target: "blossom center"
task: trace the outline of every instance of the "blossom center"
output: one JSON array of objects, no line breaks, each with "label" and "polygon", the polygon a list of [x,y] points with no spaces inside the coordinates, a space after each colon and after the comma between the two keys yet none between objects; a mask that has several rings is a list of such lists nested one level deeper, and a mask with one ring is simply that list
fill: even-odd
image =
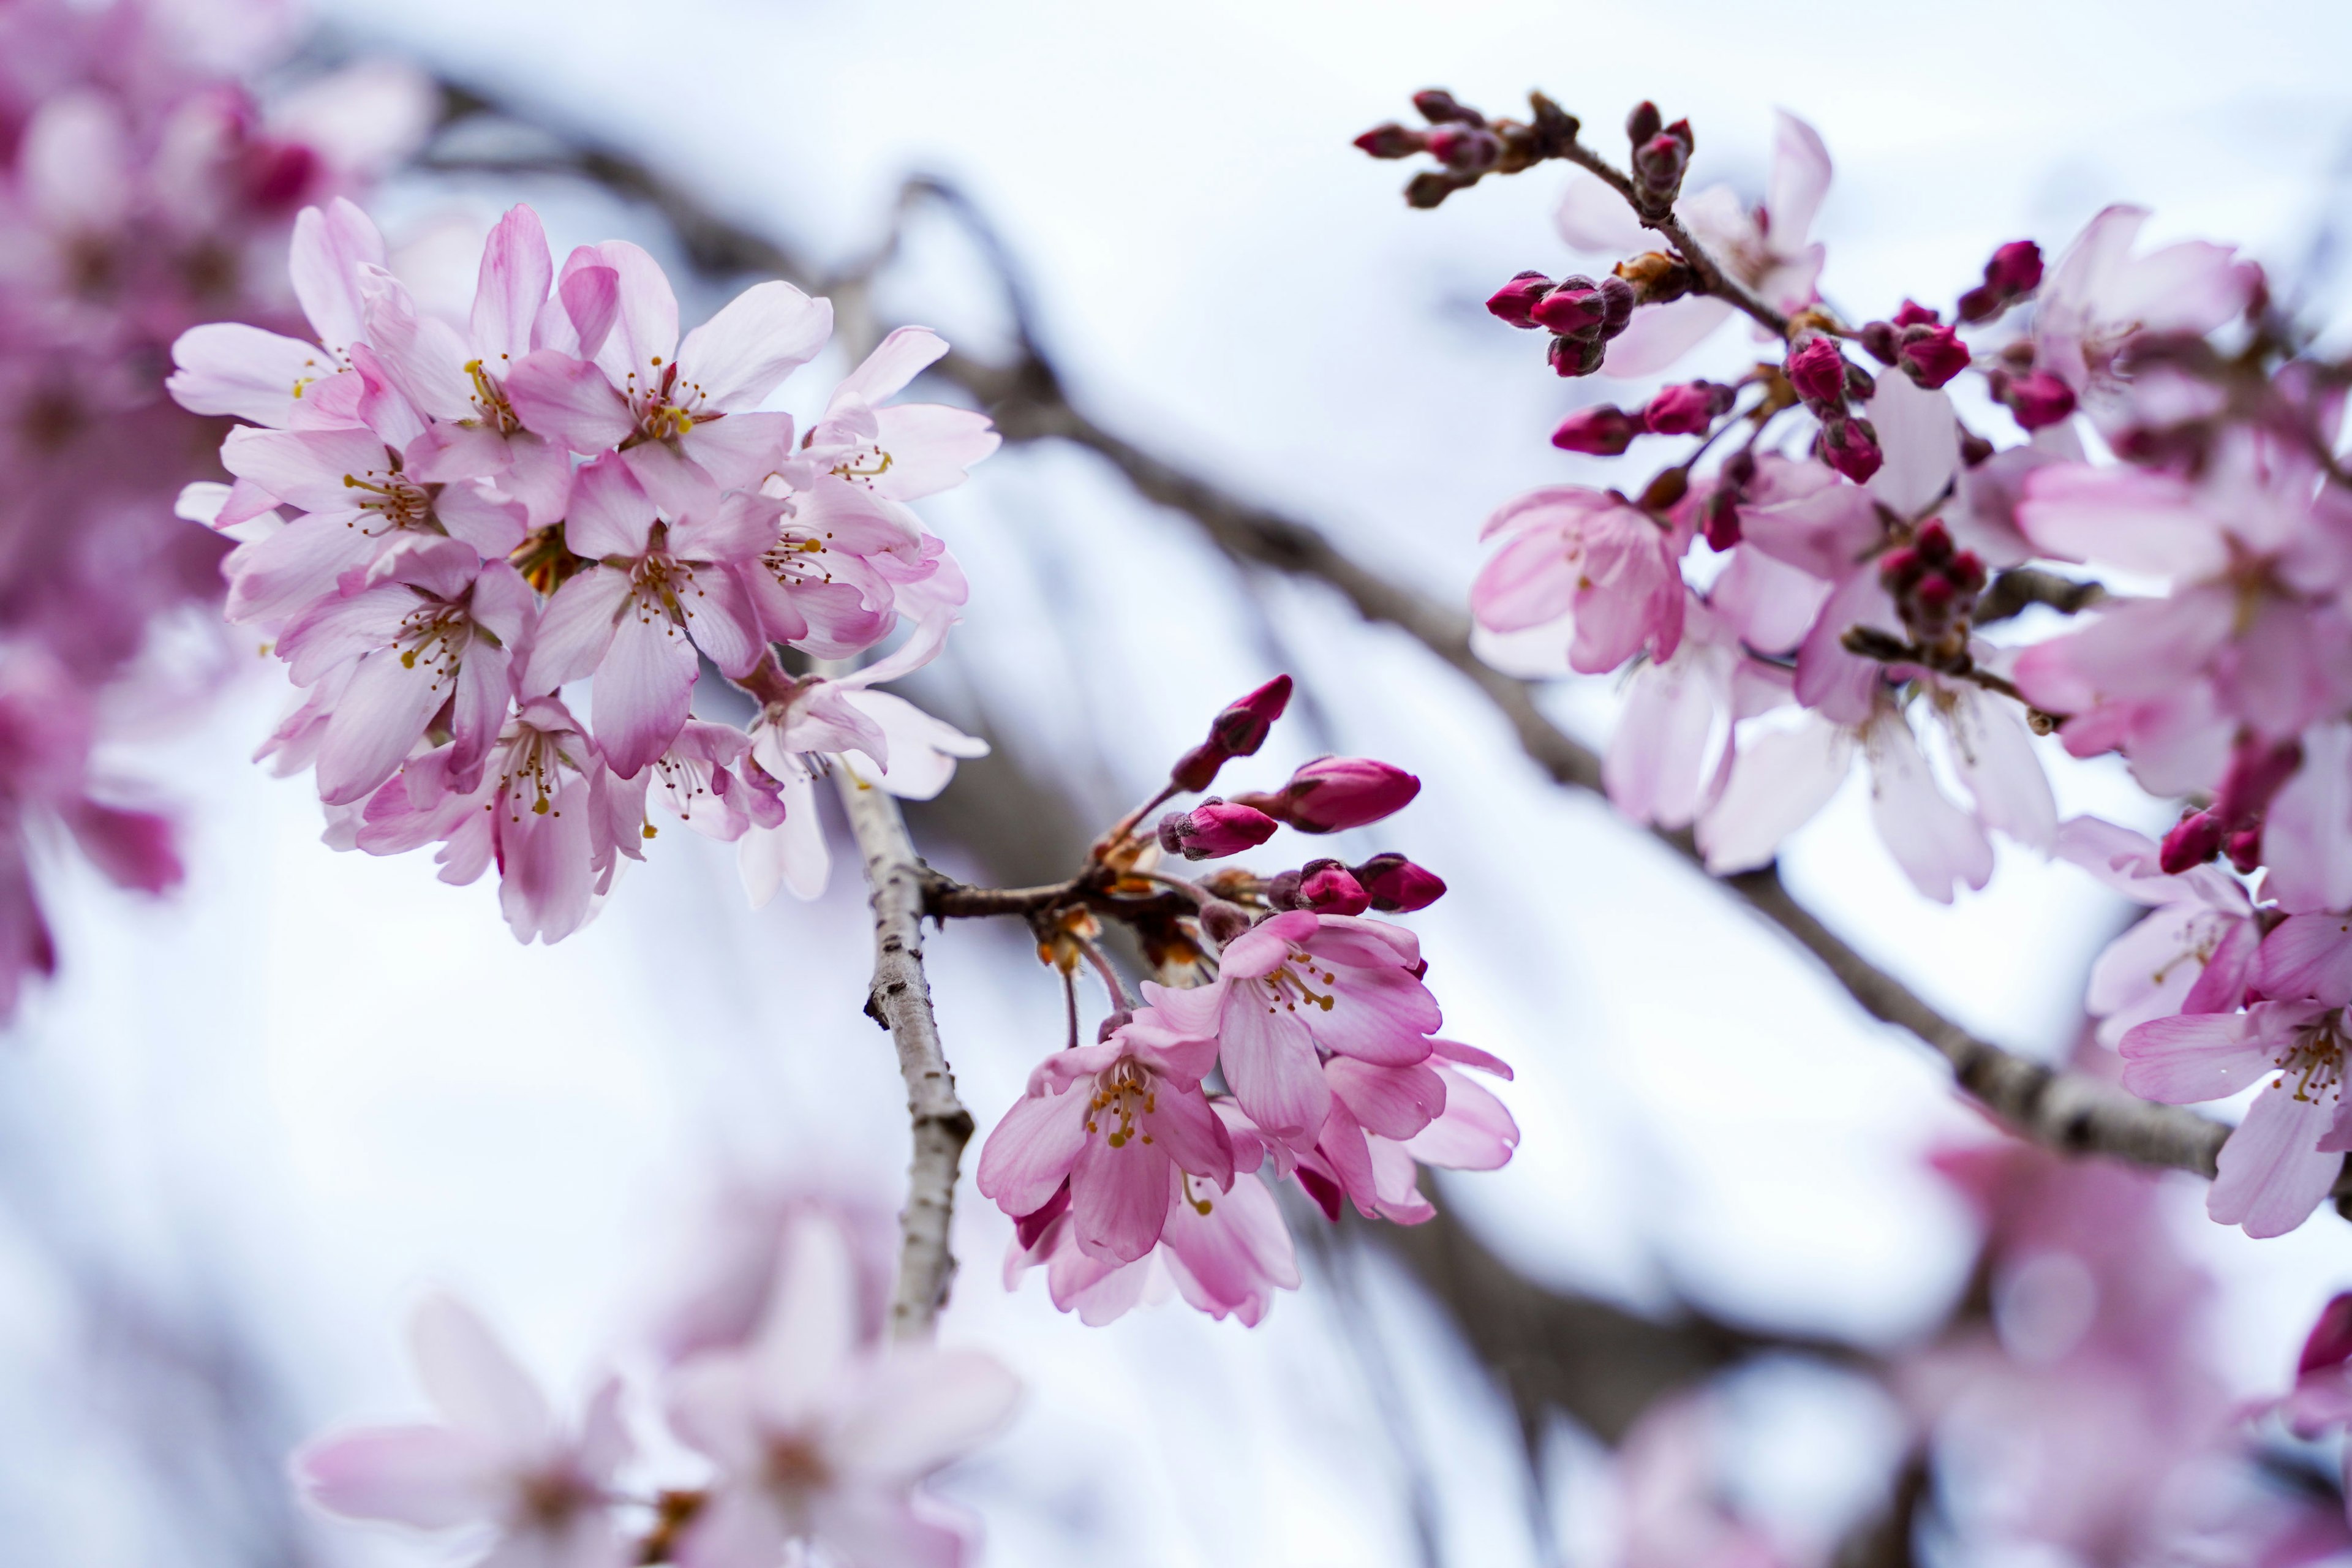
[{"label": "blossom center", "polygon": [[1106,1114],[1117,1123],[1105,1137],[1109,1148],[1119,1149],[1139,1136],[1144,1145],[1154,1142],[1149,1131],[1139,1132],[1137,1124],[1142,1116],[1156,1113],[1156,1083],[1152,1072],[1130,1058],[1124,1058],[1097,1076],[1087,1115],[1086,1131],[1090,1136],[1101,1131]]},{"label": "blossom center", "polygon": [[[1318,968],[1314,957],[1303,950],[1293,950],[1281,964],[1258,983],[1265,990],[1267,1000],[1267,1013],[1296,1012],[1302,1002],[1318,1006],[1327,1013],[1332,1010],[1337,998],[1335,972]],[[1318,980],[1324,986],[1335,988],[1319,994],[1312,984]]]},{"label": "blossom center", "polygon": [[2294,1098],[2301,1101],[2317,1101],[2336,1091],[2342,1080],[2344,1062],[2343,1039],[2340,1028],[2343,1014],[2340,1010],[2330,1014],[2316,1024],[2298,1031],[2291,1043],[2273,1062],[2282,1071],[2281,1084],[2292,1083]]}]

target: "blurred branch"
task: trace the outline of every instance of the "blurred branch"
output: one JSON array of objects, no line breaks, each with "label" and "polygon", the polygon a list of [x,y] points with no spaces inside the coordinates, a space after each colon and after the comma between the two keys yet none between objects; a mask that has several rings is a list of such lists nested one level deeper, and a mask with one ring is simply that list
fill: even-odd
[{"label": "blurred branch", "polygon": [[960,1101],[940,1040],[922,961],[923,868],[913,847],[894,796],[859,783],[846,767],[836,767],[833,776],[863,858],[875,923],[876,965],[866,1012],[891,1034],[908,1096],[913,1143],[907,1203],[901,1215],[901,1256],[889,1314],[894,1336],[903,1339],[927,1336],[950,1291],[956,1266],[949,1243],[953,1200],[961,1152],[975,1131],[973,1118]]},{"label": "blurred branch", "polygon": [[[1468,616],[1361,566],[1316,527],[1240,498],[1213,480],[1145,449],[1099,423],[1071,400],[1029,317],[1029,294],[1009,253],[968,202],[938,179],[919,177],[903,187],[897,209],[900,220],[921,199],[939,199],[968,226],[1001,272],[1019,344],[1013,363],[998,366],[950,353],[930,373],[961,388],[992,415],[1008,441],[1063,440],[1098,453],[1143,497],[1186,516],[1233,562],[1326,584],[1367,620],[1396,626],[1474,685],[1502,714],[1528,755],[1559,784],[1597,793],[1602,788],[1599,756],[1543,715],[1531,684],[1491,669],[1472,651]],[[1909,1031],[1947,1058],[1960,1087],[2020,1135],[2062,1152],[2102,1153],[2210,1177],[2228,1126],[2183,1109],[2144,1102],[2095,1079],[2055,1071],[1970,1034],[1869,961],[1805,909],[1769,868],[1713,879],[1810,952],[1872,1016]],[[674,230],[692,264],[710,273],[768,272],[815,288],[864,288],[897,249],[893,237],[849,269],[828,279],[780,245],[719,216],[694,195],[637,160],[571,142],[544,124],[501,108],[498,111],[558,136],[563,149],[524,158],[426,156],[427,167],[480,172],[570,174],[652,206]],[[1703,860],[1688,830],[1652,829],[1654,837],[1705,873]],[[453,117],[492,108],[488,100],[459,89],[452,92]]]},{"label": "blurred branch", "polygon": [[1980,596],[1970,618],[1979,626],[2015,616],[2032,605],[2044,605],[2070,616],[2107,598],[2105,587],[2097,582],[2074,580],[2039,568],[2012,567],[1999,574]]}]

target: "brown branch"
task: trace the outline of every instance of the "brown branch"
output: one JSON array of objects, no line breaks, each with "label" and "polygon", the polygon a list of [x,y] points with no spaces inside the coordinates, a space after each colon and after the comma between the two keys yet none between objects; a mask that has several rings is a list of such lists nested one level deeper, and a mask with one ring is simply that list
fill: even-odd
[{"label": "brown branch", "polygon": [[1790,328],[1787,316],[1769,306],[1726,271],[1718,261],[1698,242],[1669,205],[1654,213],[1639,200],[1630,177],[1579,141],[1570,141],[1557,155],[1598,176],[1622,198],[1643,226],[1663,235],[1698,277],[1701,292],[1717,297],[1742,311],[1776,336],[1785,340]]},{"label": "brown branch", "polygon": [[2108,596],[2104,585],[2095,581],[2079,581],[2038,568],[2013,567],[1998,574],[1979,599],[1971,617],[1975,625],[1982,626],[2011,618],[2032,605],[2044,605],[2069,616],[2102,602]]},{"label": "brown branch", "polygon": [[940,1039],[923,963],[924,868],[913,848],[894,796],[859,783],[846,767],[836,766],[833,774],[864,861],[874,916],[876,964],[866,1012],[891,1034],[908,1098],[912,1143],[907,1205],[902,1212],[900,1264],[889,1310],[892,1334],[903,1340],[927,1336],[948,1296],[956,1267],[950,1245],[953,1201],[961,1152],[975,1131],[974,1120],[960,1100]]}]

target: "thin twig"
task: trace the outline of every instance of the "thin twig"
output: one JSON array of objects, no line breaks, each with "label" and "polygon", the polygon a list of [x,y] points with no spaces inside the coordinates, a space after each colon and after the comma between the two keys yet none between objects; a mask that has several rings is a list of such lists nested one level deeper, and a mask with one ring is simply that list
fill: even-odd
[{"label": "thin twig", "polygon": [[874,917],[876,961],[866,1012],[891,1034],[908,1098],[913,1139],[907,1202],[901,1215],[901,1248],[898,1278],[889,1310],[892,1336],[902,1340],[927,1337],[949,1294],[956,1267],[949,1237],[961,1154],[975,1131],[974,1120],[960,1100],[940,1039],[923,963],[924,868],[917,857],[894,796],[857,781],[847,767],[835,766],[833,775],[864,861]]},{"label": "thin twig", "polygon": [[1766,303],[1731,275],[1692,235],[1670,206],[1654,214],[1639,201],[1630,177],[1580,142],[1570,142],[1558,155],[1598,176],[1621,196],[1643,226],[1664,236],[1701,280],[1701,291],[1719,298],[1752,318],[1777,337],[1786,339],[1790,325],[1787,317]]}]

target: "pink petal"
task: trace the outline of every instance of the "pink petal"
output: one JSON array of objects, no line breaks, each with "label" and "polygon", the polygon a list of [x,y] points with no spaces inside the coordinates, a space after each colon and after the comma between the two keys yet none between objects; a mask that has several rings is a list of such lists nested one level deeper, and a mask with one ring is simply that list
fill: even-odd
[{"label": "pink petal", "polygon": [[1692,296],[1667,304],[1638,308],[1626,330],[1609,342],[1602,363],[1602,374],[1622,379],[1639,379],[1664,370],[1714,333],[1733,314],[1729,304],[1708,296]]},{"label": "pink petal", "polygon": [[2120,1043],[2126,1088],[2144,1098],[2168,1103],[2193,1103],[2225,1098],[2253,1083],[2273,1068],[2275,1052],[2256,1015],[2233,1013],[2177,1016],[2142,1023],[2126,1033]]},{"label": "pink petal", "polygon": [[657,516],[656,504],[638,482],[623,454],[606,453],[575,471],[571,505],[564,525],[566,542],[576,553],[594,559],[639,557],[646,552],[651,528]]},{"label": "pink petal", "polygon": [[1937,902],[1951,903],[1958,884],[1979,889],[1991,878],[1992,848],[1979,823],[1945,797],[1930,773],[1906,716],[1895,714],[1874,722],[1864,737],[1873,785],[1872,815],[1880,837],[1916,889]]},{"label": "pink petal", "polygon": [[1091,1090],[1078,1086],[1055,1094],[1025,1096],[1006,1111],[984,1142],[975,1179],[978,1190],[1014,1217],[1034,1213],[1049,1199],[1066,1177],[1087,1140],[1085,1126]]},{"label": "pink petal", "polygon": [[829,300],[813,299],[786,282],[770,280],[747,289],[685,339],[678,351],[682,393],[688,386],[698,391],[704,405],[729,411],[753,407],[793,371],[821,350],[832,332],[832,309]]},{"label": "pink petal", "polygon": [[543,228],[535,212],[527,205],[517,205],[503,216],[486,242],[469,320],[471,344],[495,374],[525,357],[535,346],[530,334],[539,312],[550,296],[553,268]]},{"label": "pink petal", "polygon": [[423,1529],[440,1529],[496,1516],[505,1500],[495,1468],[499,1455],[476,1435],[434,1426],[370,1428],[318,1440],[298,1450],[292,1460],[293,1473],[311,1500],[325,1510],[350,1518],[387,1521]]},{"label": "pink petal", "polygon": [[1235,996],[1222,1019],[1221,1059],[1228,1083],[1250,1117],[1268,1132],[1286,1139],[1306,1136],[1320,1126],[1328,1111],[1331,1091],[1323,1076],[1307,1026],[1292,1012],[1269,1010],[1261,989],[1253,985]]},{"label": "pink petal", "polygon": [[1811,717],[1803,725],[1743,739],[1724,793],[1698,822],[1697,838],[1710,872],[1718,875],[1769,864],[1783,839],[1824,807],[1852,770],[1852,742],[1839,727]]},{"label": "pink petal", "polygon": [[173,342],[173,356],[177,367],[165,384],[180,405],[196,414],[230,416],[281,429],[291,422],[295,403],[310,384],[340,373],[342,367],[318,346],[237,322],[216,322],[192,328]]},{"label": "pink petal", "polygon": [[336,197],[324,211],[311,206],[297,216],[291,248],[290,268],[293,290],[323,345],[341,352],[364,335],[362,307],[357,271],[363,265],[383,266],[386,258],[383,237],[361,209],[345,198]]},{"label": "pink petal", "polygon": [[766,1313],[751,1348],[759,1408],[770,1425],[795,1425],[807,1416],[855,1363],[863,1332],[857,1268],[841,1222],[823,1210],[810,1210],[794,1218],[781,1253]]},{"label": "pink petal", "polygon": [[625,400],[600,367],[554,350],[542,348],[519,362],[506,378],[503,390],[528,428],[582,453],[600,452],[615,445],[635,431],[637,423]]},{"label": "pink petal", "polygon": [[1832,179],[1832,161],[1819,134],[1809,123],[1786,111],[1776,110],[1774,144],[1765,198],[1771,243],[1784,254],[1809,236],[1820,205]]},{"label": "pink petal", "polygon": [[625,605],[610,646],[596,669],[593,690],[593,723],[600,745],[615,773],[631,777],[661,755],[685,723],[698,664],[691,644],[667,616],[651,615],[639,606]]},{"label": "pink petal", "polygon": [[488,1438],[513,1452],[543,1442],[553,1428],[552,1417],[542,1394],[485,1322],[467,1306],[446,1295],[434,1295],[420,1302],[409,1324],[410,1344],[425,1390],[455,1429]]},{"label": "pink petal", "polygon": [[1444,1110],[1403,1147],[1417,1162],[1444,1169],[1494,1170],[1507,1163],[1520,1137],[1517,1124],[1500,1100],[1487,1088],[1445,1066],[1434,1068],[1447,1085]]},{"label": "pink petal", "polygon": [[1169,1207],[1171,1158],[1168,1151],[1157,1142],[1132,1135],[1114,1149],[1108,1141],[1117,1125],[1108,1111],[1097,1113],[1097,1134],[1086,1139],[1071,1169],[1071,1215],[1082,1240],[1093,1250],[1125,1263],[1140,1259],[1157,1244]]},{"label": "pink petal", "polygon": [[384,647],[362,658],[339,704],[329,717],[316,763],[320,798],[329,805],[345,805],[362,798],[391,776],[423,736],[426,725],[450,695],[434,666],[425,658],[404,664],[400,649]]},{"label": "pink petal", "polygon": [[972,466],[993,453],[1003,442],[989,416],[974,411],[938,405],[912,404],[877,409],[877,444],[893,458],[888,470],[868,481],[874,493],[889,500],[911,501],[962,484]]},{"label": "pink petal", "polygon": [[563,683],[594,672],[612,646],[621,616],[631,612],[634,598],[626,574],[617,569],[599,566],[581,573],[563,584],[541,613],[520,687],[525,694],[551,693]]},{"label": "pink petal", "polygon": [[2217,1176],[2208,1196],[2208,1214],[2218,1223],[2241,1225],[2251,1237],[2274,1237],[2297,1228],[2325,1199],[2344,1166],[2342,1154],[2319,1152],[2315,1144],[2326,1128],[2330,1107],[2319,1100],[2299,1100],[2285,1086],[2275,1086],[2258,1096],[2220,1152]]},{"label": "pink petal", "polygon": [[2352,1003],[2352,916],[2330,913],[2293,914],[2261,940],[2258,984],[2266,995],[2284,998],[2310,997],[2335,1006]]}]

